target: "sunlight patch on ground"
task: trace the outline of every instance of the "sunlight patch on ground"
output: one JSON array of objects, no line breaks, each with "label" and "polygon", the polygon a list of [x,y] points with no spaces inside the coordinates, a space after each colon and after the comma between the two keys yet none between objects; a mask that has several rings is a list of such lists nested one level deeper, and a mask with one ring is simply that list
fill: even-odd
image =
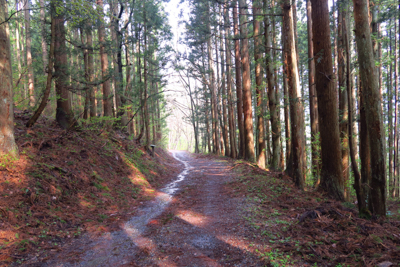
[{"label": "sunlight patch on ground", "polygon": [[219,240],[239,249],[253,253],[255,252],[256,248],[258,249],[263,246],[262,244],[248,241],[238,237],[234,235],[217,235],[216,238],[219,239]]},{"label": "sunlight patch on ground", "polygon": [[181,219],[195,226],[199,227],[203,227],[209,223],[209,219],[208,217],[203,215],[204,214],[197,213],[190,210],[179,210],[176,216]]}]

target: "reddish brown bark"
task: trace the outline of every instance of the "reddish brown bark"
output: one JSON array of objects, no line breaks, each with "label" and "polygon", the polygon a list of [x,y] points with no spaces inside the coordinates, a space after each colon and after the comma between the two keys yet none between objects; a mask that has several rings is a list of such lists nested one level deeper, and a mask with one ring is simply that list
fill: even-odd
[{"label": "reddish brown bark", "polygon": [[[11,55],[9,33],[9,27],[8,23],[2,23],[0,26],[0,82],[0,99],[1,103],[0,108],[0,156],[7,155],[18,156],[18,148],[15,143],[14,132],[14,125],[13,121],[14,115],[13,109],[12,86],[12,78]],[[0,21],[5,21],[8,16],[8,9],[6,0],[0,0]]]},{"label": "reddish brown bark", "polygon": [[332,61],[330,36],[329,15],[328,0],[311,0],[312,6],[313,38],[315,66],[317,70],[315,81],[318,100],[318,107],[319,123],[321,146],[321,181],[320,188],[339,201],[344,199],[343,190],[342,168],[338,119],[337,98],[337,89],[334,83],[333,66]]}]

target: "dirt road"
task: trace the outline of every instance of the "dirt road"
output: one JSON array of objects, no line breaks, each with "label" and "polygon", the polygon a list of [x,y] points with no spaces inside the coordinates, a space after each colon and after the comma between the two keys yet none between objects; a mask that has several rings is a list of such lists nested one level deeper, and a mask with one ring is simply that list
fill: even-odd
[{"label": "dirt road", "polygon": [[108,233],[96,238],[86,235],[63,247],[61,252],[45,262],[34,264],[28,266],[266,266],[266,263],[260,261],[258,257],[254,255],[254,251],[260,246],[243,223],[242,212],[244,208],[244,198],[232,198],[224,189],[224,185],[232,179],[229,163],[223,160],[213,160],[205,158],[195,158],[184,152],[174,152],[174,156],[184,164],[185,168],[176,180],[161,189],[156,199],[143,204],[139,209],[137,215],[124,224],[119,231]]}]

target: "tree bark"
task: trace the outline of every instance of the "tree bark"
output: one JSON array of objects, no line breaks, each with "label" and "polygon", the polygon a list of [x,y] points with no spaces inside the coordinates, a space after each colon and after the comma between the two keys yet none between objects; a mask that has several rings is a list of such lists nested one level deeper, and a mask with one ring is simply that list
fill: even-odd
[{"label": "tree bark", "polygon": [[[212,122],[214,126],[213,129],[213,143],[214,153],[218,155],[220,154],[219,140],[218,136],[219,128],[218,123],[219,121],[218,116],[217,97],[215,85],[215,73],[212,53],[212,49],[211,38],[212,40],[211,31],[211,27],[210,16],[208,16],[207,24],[207,28],[209,35],[207,39],[208,66],[209,67],[210,77],[209,83],[212,103]],[[209,15],[210,13],[210,8],[208,3],[207,5],[207,11]]]},{"label": "tree bark", "polygon": [[30,18],[30,0],[26,0],[24,15],[25,15],[25,27],[26,49],[26,60],[27,64],[28,80],[28,87],[30,100],[29,105],[32,107],[34,107],[36,103],[35,91],[34,84],[34,75],[32,63],[31,43],[31,39]]},{"label": "tree bark", "polygon": [[[108,78],[109,74],[108,73],[108,59],[107,54],[105,50],[105,30],[104,26],[103,21],[100,21],[98,31],[98,36],[100,44],[100,49],[101,65],[103,84],[102,83],[103,99],[103,116],[111,117],[113,116],[112,107],[112,100],[110,97],[110,81]],[[103,13],[103,0],[96,0],[96,4],[97,4],[99,8],[101,13]]]},{"label": "tree bark", "polygon": [[[266,159],[266,150],[264,132],[264,122],[263,101],[263,95],[262,80],[263,76],[261,67],[262,55],[261,49],[260,28],[260,16],[254,16],[253,21],[254,50],[255,69],[256,91],[256,103],[257,125],[257,144],[258,148],[257,159],[257,164],[260,168],[265,169]],[[253,14],[261,14],[261,9],[260,4],[257,0],[253,0]]]},{"label": "tree bark", "polygon": [[67,88],[68,76],[68,63],[66,49],[64,18],[62,14],[57,14],[54,19],[55,25],[55,38],[54,65],[55,72],[54,74],[56,89],[57,103],[56,116],[56,120],[61,127],[65,129],[69,128],[72,124],[72,116],[70,103],[69,92]]},{"label": "tree bark", "polygon": [[243,96],[242,83],[241,66],[240,43],[239,39],[240,37],[239,33],[238,10],[236,4],[233,8],[234,33],[235,37],[235,68],[236,86],[237,108],[237,114],[239,133],[239,158],[245,158],[245,137],[244,133],[243,110]]},{"label": "tree bark", "polygon": [[286,66],[289,96],[291,129],[292,130],[291,139],[291,156],[292,158],[291,175],[295,182],[296,186],[303,190],[304,187],[304,172],[306,165],[304,161],[304,155],[305,151],[304,142],[304,118],[301,95],[297,62],[297,57],[295,43],[294,23],[293,18],[292,5],[290,0],[285,0],[282,5],[284,32],[284,52],[285,56],[284,63]]},{"label": "tree bark", "polygon": [[254,142],[253,127],[252,104],[251,86],[250,69],[249,42],[248,38],[247,19],[247,5],[245,0],[239,0],[240,16],[240,25],[241,47],[242,70],[243,84],[243,103],[244,125],[245,149],[245,159],[251,162],[255,162],[255,155]]},{"label": "tree bark", "polygon": [[361,80],[363,91],[364,104],[366,112],[366,117],[369,139],[371,162],[371,206],[373,215],[386,217],[386,179],[384,136],[383,125],[381,115],[381,109],[378,77],[376,71],[369,24],[368,0],[353,0],[355,24],[355,32]]},{"label": "tree bark", "polygon": [[[279,114],[279,100],[277,92],[277,87],[275,83],[273,65],[274,65],[272,53],[271,49],[268,48],[272,46],[272,42],[271,37],[272,33],[270,32],[271,28],[270,21],[268,17],[264,17],[264,35],[266,47],[266,63],[266,69],[267,85],[268,99],[270,118],[271,125],[272,145],[272,152],[271,169],[278,170],[280,166],[280,142],[281,128]],[[264,8],[266,12],[267,6],[267,2],[268,1],[264,0]]]},{"label": "tree bark", "polygon": [[[6,155],[10,155],[14,157],[18,157],[18,148],[15,142],[14,133],[14,123],[13,100],[13,96],[12,89],[13,85],[12,76],[11,55],[9,33],[9,23],[2,23],[0,26],[0,96],[1,103],[0,108],[0,156]],[[0,21],[5,21],[8,16],[7,0],[0,0]]]},{"label": "tree bark", "polygon": [[343,174],[344,196],[346,200],[350,200],[349,189],[347,186],[349,179],[349,143],[348,120],[348,106],[347,99],[348,89],[346,85],[346,66],[345,49],[344,51],[345,43],[345,36],[344,36],[346,32],[344,28],[346,24],[345,22],[346,18],[347,10],[345,3],[346,2],[342,0],[337,2],[338,6],[338,26],[337,49],[337,56],[338,64],[337,71],[338,75],[339,93],[339,126],[341,145]]},{"label": "tree bark", "polygon": [[338,119],[337,98],[337,89],[334,82],[331,48],[329,18],[328,0],[311,0],[312,6],[313,36],[315,66],[317,71],[316,76],[316,87],[318,102],[318,112],[321,147],[321,160],[322,164],[321,171],[321,182],[320,187],[336,200],[344,200],[341,155]]},{"label": "tree bark", "polygon": [[47,74],[46,69],[48,65],[48,59],[49,59],[47,46],[46,39],[46,28],[45,13],[45,9],[44,0],[39,0],[40,8],[40,12],[41,28],[42,26],[41,33],[41,43],[42,51],[43,67],[43,71],[45,75]]},{"label": "tree bark", "polygon": [[315,65],[313,44],[312,25],[312,12],[311,1],[307,0],[307,21],[308,43],[308,53],[309,83],[309,94],[310,116],[311,140],[311,153],[312,159],[311,166],[312,174],[315,180],[315,187],[319,186],[320,182],[320,149],[318,134],[319,136],[318,115],[318,103],[316,90],[315,85]]},{"label": "tree bark", "polygon": [[231,64],[232,66],[231,58],[230,33],[230,29],[229,25],[230,25],[229,15],[228,2],[224,2],[224,25],[225,29],[224,33],[225,41],[226,63],[226,82],[227,88],[228,110],[229,131],[230,149],[230,158],[237,158],[236,134],[236,130],[234,116],[233,96],[232,91],[232,85]]}]

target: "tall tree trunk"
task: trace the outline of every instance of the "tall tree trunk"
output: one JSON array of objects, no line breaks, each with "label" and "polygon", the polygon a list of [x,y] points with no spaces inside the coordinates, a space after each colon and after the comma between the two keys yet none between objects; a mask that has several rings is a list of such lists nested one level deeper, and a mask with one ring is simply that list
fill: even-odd
[{"label": "tall tree trunk", "polygon": [[[143,117],[144,122],[146,135],[145,136],[145,144],[148,150],[151,142],[150,137],[149,117],[148,110],[148,100],[147,102],[148,94],[148,64],[148,60],[145,56],[144,58],[144,90],[143,88],[144,94],[144,104],[143,111],[144,119]],[[148,36],[147,31],[147,23],[146,12],[144,12],[144,19],[145,23],[144,28],[144,37],[143,35],[144,41],[144,53],[146,56],[147,50],[147,40]]]},{"label": "tall tree trunk", "polygon": [[[102,76],[103,84],[102,82],[103,100],[103,116],[111,117],[113,116],[112,107],[112,100],[110,97],[110,83],[108,71],[108,59],[107,54],[105,50],[105,40],[106,42],[105,34],[105,30],[104,25],[102,21],[100,21],[98,31],[98,36],[100,44],[100,50],[101,64]],[[96,4],[99,6],[100,12],[101,13],[103,13],[103,0],[96,0]]]},{"label": "tall tree trunk", "polygon": [[47,74],[46,69],[48,65],[48,58],[49,60],[48,53],[46,39],[46,30],[45,13],[45,9],[44,0],[39,0],[40,8],[40,12],[41,28],[42,26],[41,33],[41,42],[42,52],[43,66],[43,70],[45,75]]},{"label": "tall tree trunk", "polygon": [[[266,46],[266,63],[266,70],[267,84],[268,100],[270,117],[272,134],[272,152],[271,169],[278,170],[280,166],[280,141],[281,131],[279,113],[279,99],[277,96],[277,89],[274,78],[274,69],[273,71],[274,64],[271,49],[272,45],[271,36],[272,35],[270,22],[268,17],[266,16],[264,20],[264,34]],[[267,11],[267,0],[264,0],[264,10]]]},{"label": "tall tree trunk", "polygon": [[367,209],[366,196],[364,188],[362,185],[362,181],[360,172],[358,168],[356,157],[356,146],[354,141],[353,120],[355,113],[353,109],[353,104],[352,97],[354,89],[354,86],[351,85],[351,71],[350,67],[351,55],[349,36],[349,30],[348,26],[349,18],[347,15],[343,27],[344,34],[344,38],[346,57],[346,77],[347,99],[349,117],[348,122],[349,144],[349,148],[351,161],[351,165],[354,177],[354,182],[353,186],[356,192],[357,200],[357,204],[359,209],[359,213],[363,218]]},{"label": "tall tree trunk", "polygon": [[[17,58],[18,74],[22,79],[22,72],[21,57],[20,36],[20,27],[19,18],[19,14],[18,11],[15,15],[16,29],[16,54]],[[18,6],[19,1],[17,0],[15,2],[16,11],[20,10],[19,9],[19,4]],[[22,96],[24,96],[24,92],[22,90],[21,95]],[[20,86],[17,87],[20,88]]]},{"label": "tall tree trunk", "polygon": [[316,90],[315,85],[315,70],[314,51],[313,46],[312,23],[312,12],[311,1],[307,0],[307,21],[308,43],[308,57],[309,79],[309,97],[310,117],[311,139],[311,150],[312,158],[311,167],[312,173],[315,179],[315,186],[319,186],[320,182],[320,152],[318,140],[319,131],[318,120],[318,103]]},{"label": "tall tree trunk", "polygon": [[385,161],[384,135],[383,126],[381,115],[381,108],[379,90],[379,83],[376,71],[369,24],[368,0],[353,0],[355,24],[355,32],[361,80],[363,91],[364,104],[366,112],[366,117],[369,139],[371,162],[371,209],[372,214],[379,216],[386,216],[386,178],[385,174],[386,170]]},{"label": "tall tree trunk", "polygon": [[243,94],[242,83],[241,66],[240,43],[239,25],[238,18],[238,10],[236,4],[233,8],[234,33],[235,37],[235,68],[236,86],[237,108],[237,114],[239,133],[239,158],[245,158],[245,136],[243,116]]},{"label": "tall tree trunk", "polygon": [[255,159],[254,139],[253,130],[252,102],[251,88],[250,69],[249,42],[248,38],[247,19],[247,8],[246,0],[239,0],[240,16],[239,15],[240,20],[241,52],[242,66],[243,88],[243,108],[244,120],[245,154],[245,159],[254,163]]},{"label": "tall tree trunk", "polygon": [[30,18],[30,0],[26,0],[24,15],[25,15],[25,27],[26,49],[26,60],[27,64],[28,80],[28,86],[29,90],[30,102],[29,103],[31,107],[34,107],[36,103],[35,91],[34,84],[34,76],[32,62],[31,43],[31,39]]},{"label": "tall tree trunk", "polygon": [[262,55],[261,48],[260,27],[260,16],[256,16],[256,14],[261,14],[261,8],[260,4],[257,0],[253,0],[253,17],[254,15],[253,24],[254,48],[255,71],[256,89],[256,103],[257,125],[257,145],[258,149],[257,160],[257,165],[264,170],[266,161],[266,150],[264,135],[264,114],[262,106],[263,106],[263,95],[262,80],[262,76],[263,76],[261,67]]},{"label": "tall tree trunk", "polygon": [[[11,55],[9,33],[9,23],[2,23],[0,26],[0,82],[0,97],[1,101],[0,110],[0,156],[9,155],[16,157],[18,156],[18,148],[15,142],[14,133],[14,127],[13,96],[12,88],[13,86],[12,76]],[[0,21],[3,22],[8,18],[8,9],[6,0],[0,0]]]},{"label": "tall tree trunk", "polygon": [[57,121],[60,126],[65,129],[69,128],[72,124],[72,115],[69,94],[67,87],[68,79],[68,63],[66,49],[66,45],[64,19],[63,15],[57,14],[54,19],[55,25],[55,37],[54,66],[55,72],[54,74],[55,80],[57,101],[56,118]]},{"label": "tall tree trunk", "polygon": [[236,130],[234,116],[233,96],[232,91],[232,85],[231,64],[232,66],[231,58],[230,33],[230,29],[229,25],[230,25],[229,15],[228,2],[224,2],[224,26],[225,28],[224,33],[225,41],[226,63],[226,82],[227,88],[228,110],[229,133],[230,147],[230,158],[237,158],[236,135]]},{"label": "tall tree trunk", "polygon": [[311,0],[312,6],[313,36],[315,66],[317,70],[316,77],[316,87],[318,102],[318,112],[321,146],[321,160],[322,164],[321,171],[321,182],[320,187],[337,200],[344,200],[343,190],[344,186],[343,181],[339,129],[338,121],[337,96],[337,88],[334,82],[331,49],[328,0]]},{"label": "tall tree trunk", "polygon": [[[212,42],[211,31],[211,27],[210,16],[208,16],[207,25],[208,32],[210,33],[210,36],[208,36],[207,41],[208,64],[210,74],[210,78],[209,81],[212,104],[212,121],[214,126],[213,129],[213,142],[214,152],[218,155],[220,154],[219,141],[218,135],[219,129],[218,123],[219,121],[218,116],[217,97],[215,85],[215,74],[213,58],[212,53],[212,47],[211,40]],[[207,11],[209,15],[210,13],[210,8],[208,3],[207,5]]]},{"label": "tall tree trunk", "polygon": [[[231,153],[230,150],[229,134],[228,123],[228,116],[227,109],[229,104],[227,104],[228,95],[227,94],[227,82],[230,83],[226,79],[227,72],[226,74],[225,69],[225,65],[228,63],[225,61],[224,50],[224,40],[225,39],[221,38],[220,43],[221,68],[221,84],[222,104],[222,108],[223,128],[222,126],[224,141],[225,151],[225,156],[229,157]],[[221,3],[220,8],[220,34],[221,36],[225,36],[225,31],[224,26],[222,22],[223,16],[222,18],[223,7]],[[226,43],[229,40],[225,40]]]},{"label": "tall tree trunk", "polygon": [[[387,86],[388,108],[388,119],[387,117],[388,123],[388,143],[389,149],[388,166],[389,186],[389,190],[390,195],[394,196],[395,192],[395,178],[393,178],[393,148],[394,144],[393,131],[393,102],[392,79],[392,75],[393,71],[392,68],[393,64],[389,61],[390,66],[388,67],[389,71],[387,74]],[[389,22],[389,57],[392,58],[392,40],[391,19]]]},{"label": "tall tree trunk", "polygon": [[346,200],[350,200],[349,189],[347,186],[349,179],[349,156],[348,113],[348,106],[347,99],[348,89],[346,85],[346,77],[345,73],[346,69],[345,46],[345,37],[344,35],[347,31],[344,30],[346,17],[346,13],[347,8],[345,5],[345,1],[342,0],[337,2],[338,6],[338,27],[337,48],[337,52],[338,68],[337,68],[339,88],[339,127],[341,143],[342,157],[343,178],[344,192],[344,196]]},{"label": "tall tree trunk", "polygon": [[[93,48],[93,42],[92,29],[90,25],[88,25],[86,29],[86,37],[87,41],[86,43],[89,49],[88,50],[88,56],[87,60],[88,68],[88,81],[90,82],[94,80],[94,69]],[[94,86],[90,85],[88,90],[90,102],[89,108],[90,110],[90,117],[95,119],[97,111],[95,96],[95,90]]]},{"label": "tall tree trunk", "polygon": [[[398,111],[399,113],[398,104],[398,68],[398,59],[400,55],[400,51],[397,50],[397,23],[395,19],[394,22],[394,68],[394,83],[393,88],[395,88],[394,93],[394,129],[393,136],[394,140],[393,159],[393,175],[394,179],[393,183],[394,189],[392,195],[392,196],[396,197],[396,184],[398,177],[399,173],[398,172],[398,167],[397,167],[399,163],[398,157],[399,151],[398,142],[398,127],[399,121],[398,123],[399,117]],[[399,48],[400,50],[400,45]]]},{"label": "tall tree trunk", "polygon": [[293,18],[292,5],[290,0],[284,0],[282,7],[283,12],[284,38],[284,46],[285,62],[288,81],[288,85],[290,101],[290,117],[292,134],[291,135],[291,151],[292,161],[291,174],[295,182],[296,186],[303,190],[304,186],[304,172],[306,165],[304,161],[304,155],[305,151],[304,142],[304,117],[302,103],[299,80],[295,42],[294,23]]}]

